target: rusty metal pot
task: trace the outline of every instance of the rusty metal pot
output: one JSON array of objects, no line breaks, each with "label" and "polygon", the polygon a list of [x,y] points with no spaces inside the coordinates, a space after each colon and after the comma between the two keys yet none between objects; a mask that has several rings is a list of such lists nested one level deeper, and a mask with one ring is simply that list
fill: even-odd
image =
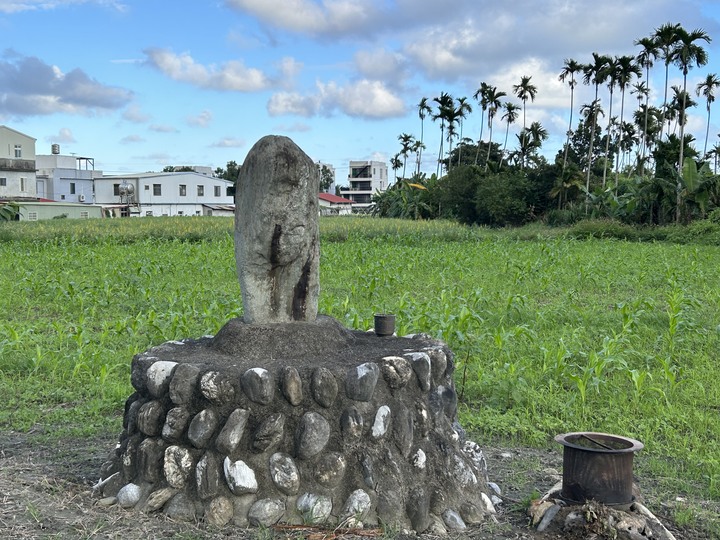
[{"label": "rusty metal pot", "polygon": [[645,446],[639,441],[622,436],[592,432],[574,432],[555,436],[555,441],[564,446],[563,461],[563,476],[561,497],[568,502],[581,504],[590,499],[608,505],[623,505],[633,502],[633,480],[632,467],[634,454]]}]

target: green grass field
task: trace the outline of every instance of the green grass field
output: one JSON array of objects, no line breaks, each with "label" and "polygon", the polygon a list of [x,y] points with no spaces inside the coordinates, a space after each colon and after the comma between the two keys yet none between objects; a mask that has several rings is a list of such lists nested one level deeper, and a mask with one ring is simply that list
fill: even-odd
[{"label": "green grass field", "polygon": [[[354,328],[370,328],[374,312],[395,312],[400,333],[425,332],[445,340],[455,352],[457,389],[461,397],[461,423],[479,441],[500,441],[513,445],[551,446],[555,434],[571,431],[603,431],[637,438],[645,444],[640,474],[662,478],[668,490],[720,500],[720,251],[719,246],[597,239],[575,240],[557,230],[494,231],[468,228],[445,222],[421,223],[363,218],[330,218],[321,222],[321,311]],[[0,306],[5,315],[0,323],[0,428],[26,430],[37,424],[53,426],[53,436],[88,434],[114,428],[119,434],[123,403],[130,393],[130,361],[133,355],[166,340],[213,334],[230,318],[242,314],[239,285],[235,272],[231,218],[157,218],[136,220],[59,221],[0,225]]]}]

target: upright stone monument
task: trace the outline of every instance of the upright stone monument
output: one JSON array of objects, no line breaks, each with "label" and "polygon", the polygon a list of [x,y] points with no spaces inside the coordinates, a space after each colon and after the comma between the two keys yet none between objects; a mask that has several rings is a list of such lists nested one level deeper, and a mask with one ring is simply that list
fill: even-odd
[{"label": "upright stone monument", "polygon": [[317,172],[313,163],[290,139],[275,136],[262,138],[249,153],[239,175],[236,214],[236,258],[245,311],[243,319],[232,319],[214,336],[163,343],[133,357],[131,379],[135,392],[127,399],[120,442],[102,467],[97,492],[109,502],[146,512],[161,512],[175,519],[201,520],[218,527],[272,526],[278,523],[311,524],[330,529],[385,525],[444,534],[480,522],[495,510],[488,494],[487,472],[482,450],[464,434],[457,421],[457,399],[453,379],[453,355],[446,345],[425,335],[377,337],[373,332],[345,329],[337,320],[317,314],[318,278]]},{"label": "upright stone monument", "polygon": [[247,323],[282,323],[294,321],[314,321],[317,315],[317,303],[319,287],[319,241],[318,210],[319,174],[313,161],[289,137],[267,136],[259,140],[249,152],[239,172],[236,191],[235,230],[235,252],[242,293],[244,312],[243,320]]}]

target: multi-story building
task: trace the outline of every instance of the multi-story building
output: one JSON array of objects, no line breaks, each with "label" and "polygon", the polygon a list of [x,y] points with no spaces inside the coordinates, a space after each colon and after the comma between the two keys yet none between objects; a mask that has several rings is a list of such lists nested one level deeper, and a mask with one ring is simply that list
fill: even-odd
[{"label": "multi-story building", "polygon": [[36,172],[36,161],[35,147],[36,139],[3,125],[0,125],[0,199],[37,199]]},{"label": "multi-story building", "polygon": [[52,153],[48,155],[37,154],[36,158],[37,176],[37,197],[46,198],[59,202],[90,203],[94,202],[94,179],[102,176],[102,171],[94,171],[94,158],[61,155],[59,145],[53,144],[51,148]]},{"label": "multi-story building", "polygon": [[166,173],[147,173],[101,177],[94,180],[96,204],[100,204],[121,216],[164,216],[225,215],[233,212],[234,197],[228,194],[228,189],[232,186],[232,182],[221,178],[194,172],[168,172]]},{"label": "multi-story building", "polygon": [[385,191],[388,187],[388,167],[386,163],[378,161],[350,161],[348,179],[349,187],[341,187],[340,194],[343,197],[353,201],[353,209],[360,209],[370,207],[372,195],[376,193]]}]

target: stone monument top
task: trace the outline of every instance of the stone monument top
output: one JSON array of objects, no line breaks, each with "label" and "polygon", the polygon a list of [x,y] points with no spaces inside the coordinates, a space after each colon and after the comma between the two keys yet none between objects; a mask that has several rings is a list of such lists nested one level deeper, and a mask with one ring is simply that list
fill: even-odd
[{"label": "stone monument top", "polygon": [[235,198],[235,253],[244,309],[243,321],[247,324],[266,324],[296,322],[314,322],[317,316],[319,284],[319,233],[318,210],[319,174],[315,163],[288,137],[270,135],[262,138],[251,148],[239,172]]}]

